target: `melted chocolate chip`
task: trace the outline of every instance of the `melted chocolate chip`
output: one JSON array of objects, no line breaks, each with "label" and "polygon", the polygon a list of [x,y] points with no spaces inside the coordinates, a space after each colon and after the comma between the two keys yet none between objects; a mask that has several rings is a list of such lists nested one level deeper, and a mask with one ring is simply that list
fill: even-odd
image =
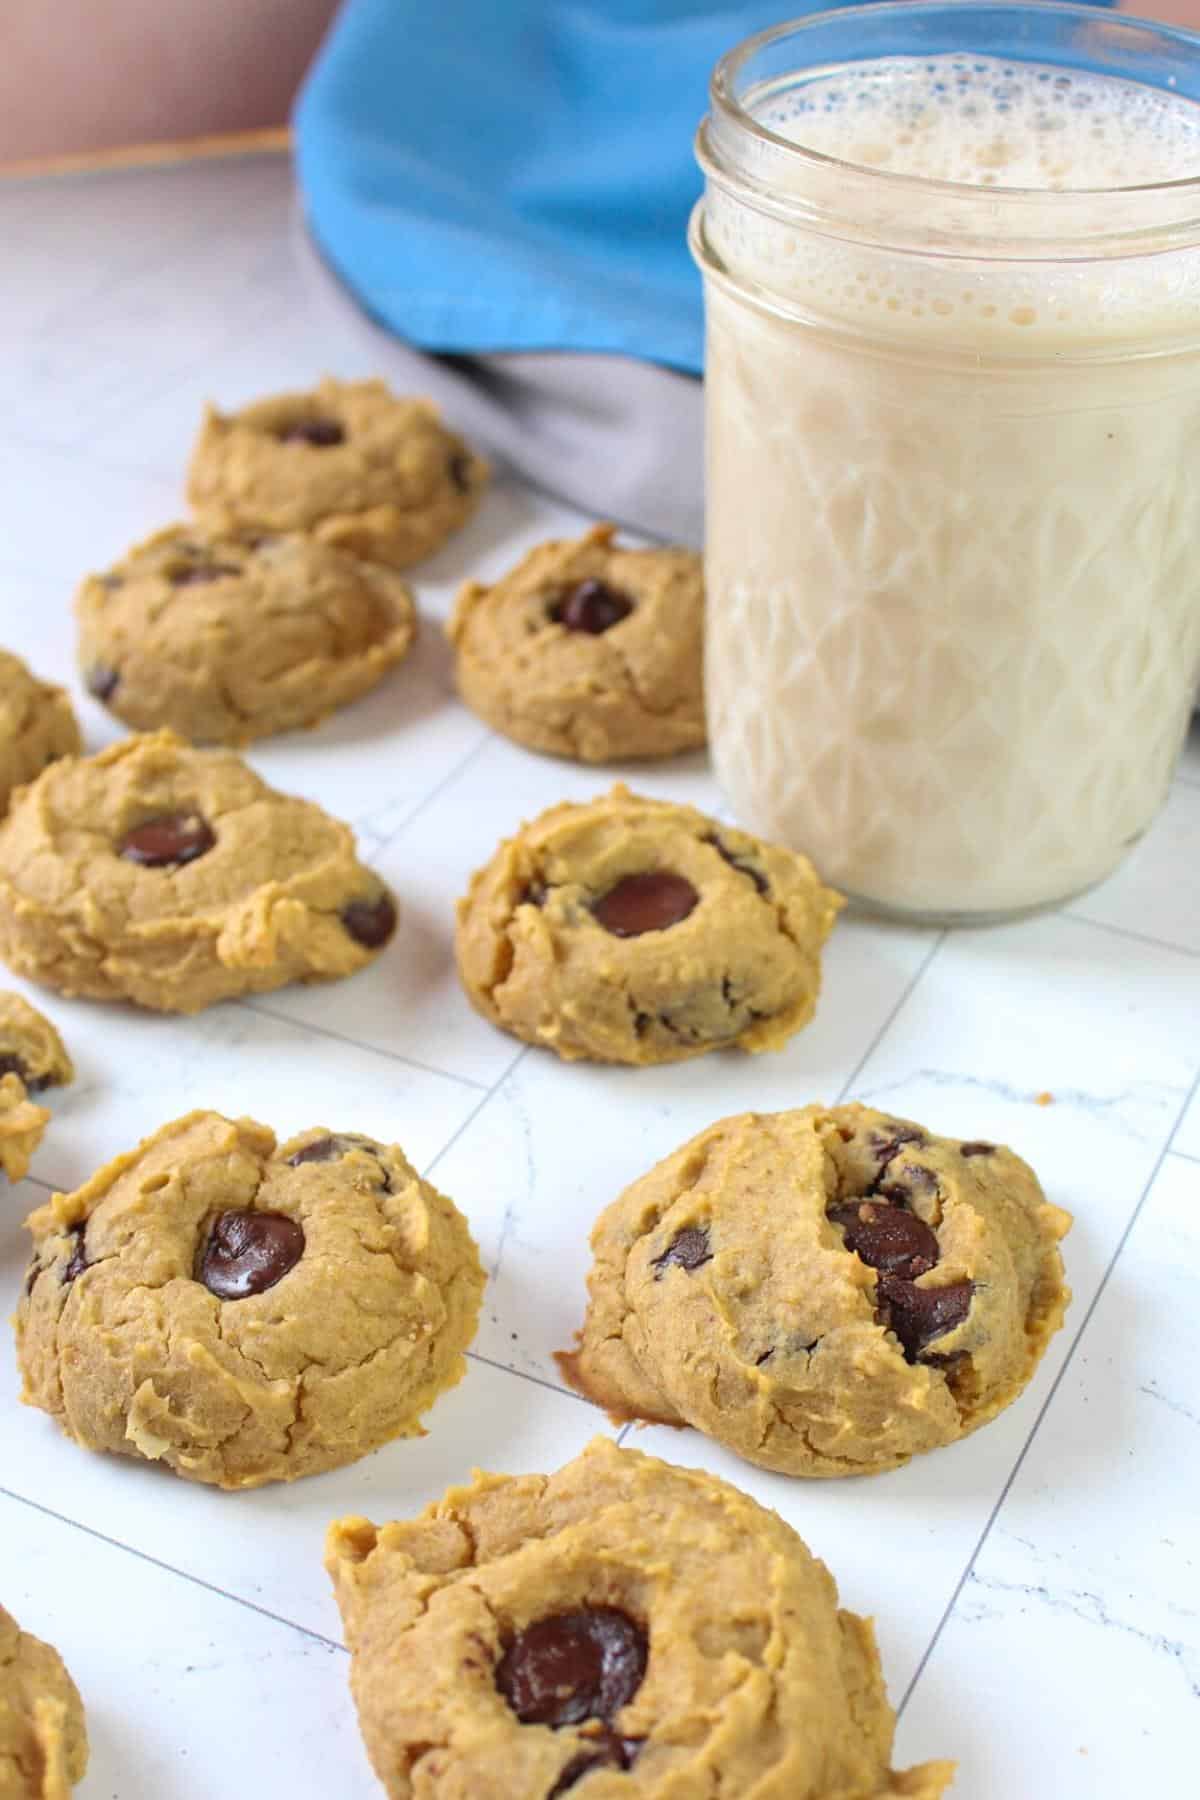
[{"label": "melted chocolate chip", "polygon": [[460,450],[452,453],[448,461],[448,473],[454,486],[460,494],[467,495],[471,490],[471,481],[470,476],[472,460],[469,454]]},{"label": "melted chocolate chip", "polygon": [[114,669],[101,665],[95,665],[87,672],[85,682],[88,692],[103,703],[113,695],[120,681],[119,673]]},{"label": "melted chocolate chip", "polygon": [[634,610],[636,602],[631,596],[598,579],[590,578],[577,583],[555,598],[549,608],[549,618],[569,630],[590,635],[601,635],[630,615]]},{"label": "melted chocolate chip", "polygon": [[299,1222],[277,1213],[233,1209],[217,1216],[200,1259],[198,1279],[220,1300],[233,1301],[265,1292],[279,1282],[298,1263],[305,1249],[305,1234]]},{"label": "melted chocolate chip", "polygon": [[118,848],[120,857],[145,867],[159,868],[190,863],[214,848],[216,838],[208,822],[197,812],[176,812],[152,816],[125,834]]},{"label": "melted chocolate chip", "polygon": [[872,1132],[870,1138],[871,1147],[879,1159],[879,1174],[882,1175],[901,1148],[906,1144],[924,1145],[927,1141],[924,1133],[916,1127],[897,1126],[894,1132],[887,1134]]},{"label": "melted chocolate chip", "polygon": [[73,1228],[72,1235],[74,1241],[72,1252],[62,1271],[61,1280],[63,1285],[71,1285],[89,1266],[85,1245],[85,1226],[81,1225]]},{"label": "melted chocolate chip", "polygon": [[970,1281],[960,1281],[941,1288],[921,1288],[899,1274],[881,1272],[875,1285],[879,1321],[891,1329],[900,1340],[907,1360],[913,1363],[928,1343],[957,1327],[967,1316],[974,1288]]},{"label": "melted chocolate chip", "polygon": [[241,573],[240,569],[233,565],[216,562],[199,562],[176,566],[169,575],[170,584],[175,587],[199,585],[210,583],[228,576],[236,576]]},{"label": "melted chocolate chip", "polygon": [[31,1083],[26,1065],[21,1057],[15,1053],[4,1052],[0,1054],[0,1079],[9,1074],[16,1074],[28,1090],[44,1083]]},{"label": "melted chocolate chip", "polygon": [[846,1247],[872,1268],[898,1274],[910,1281],[937,1265],[940,1254],[938,1240],[930,1227],[912,1213],[897,1206],[867,1198],[830,1209],[827,1217],[843,1230]]},{"label": "melted chocolate chip", "polygon": [[704,840],[713,847],[727,864],[751,880],[761,895],[766,895],[769,890],[769,885],[764,875],[747,862],[741,859],[731,852],[718,836],[713,835]]},{"label": "melted chocolate chip", "polygon": [[594,1769],[605,1767],[627,1770],[633,1766],[645,1740],[620,1737],[607,1729],[602,1737],[597,1738],[595,1748],[584,1749],[568,1763],[547,1795],[546,1800],[554,1800],[574,1787],[583,1776]]},{"label": "melted chocolate chip", "polygon": [[673,1265],[691,1271],[712,1260],[708,1227],[684,1227],[675,1234],[667,1248],[659,1257],[652,1260],[652,1266],[659,1272],[654,1279],[660,1279],[667,1268]]},{"label": "melted chocolate chip", "polygon": [[994,1144],[984,1141],[972,1141],[960,1144],[960,1153],[963,1158],[970,1158],[978,1156],[994,1154],[996,1149]]},{"label": "melted chocolate chip", "polygon": [[698,893],[689,881],[669,870],[654,870],[627,876],[618,882],[594,904],[592,911],[598,922],[613,935],[624,938],[670,928],[688,917],[699,901]]},{"label": "melted chocolate chip", "polygon": [[907,1204],[914,1194],[930,1194],[935,1192],[938,1186],[936,1176],[929,1170],[919,1165],[906,1163],[901,1166],[897,1178],[878,1182],[874,1191],[897,1204]]},{"label": "melted chocolate chip", "polygon": [[278,440],[283,443],[301,443],[318,448],[338,446],[345,441],[345,430],[339,422],[330,418],[314,418],[295,422],[278,433]]},{"label": "melted chocolate chip", "polygon": [[350,902],[341,912],[341,920],[348,934],[363,947],[371,949],[380,948],[388,942],[394,931],[397,921],[396,907],[386,890],[373,900],[362,899]]},{"label": "melted chocolate chip", "polygon": [[601,1606],[547,1616],[518,1633],[496,1668],[496,1686],[522,1723],[544,1724],[556,1728],[597,1718],[607,1723],[637,1693],[645,1674],[649,1646],[644,1629],[619,1608]]}]

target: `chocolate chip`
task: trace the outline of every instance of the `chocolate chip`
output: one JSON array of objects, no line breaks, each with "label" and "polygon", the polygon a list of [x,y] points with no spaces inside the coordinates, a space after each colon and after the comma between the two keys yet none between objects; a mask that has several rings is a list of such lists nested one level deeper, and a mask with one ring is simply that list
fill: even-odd
[{"label": "chocolate chip", "polygon": [[85,1245],[86,1226],[80,1225],[74,1228],[71,1234],[74,1241],[72,1252],[62,1271],[61,1280],[63,1285],[71,1285],[89,1266]]},{"label": "chocolate chip", "polygon": [[870,1143],[879,1160],[879,1174],[881,1175],[902,1147],[906,1144],[915,1144],[923,1147],[927,1141],[924,1133],[918,1128],[898,1125],[893,1132],[887,1134],[876,1132],[870,1133]]},{"label": "chocolate chip", "polygon": [[963,1142],[960,1146],[961,1157],[968,1158],[984,1155],[991,1155],[995,1153],[996,1147],[993,1143],[982,1141]]},{"label": "chocolate chip", "polygon": [[938,1240],[930,1227],[912,1213],[899,1206],[866,1198],[830,1209],[827,1217],[843,1230],[845,1245],[870,1267],[901,1275],[911,1281],[936,1265],[940,1255]]},{"label": "chocolate chip", "polygon": [[651,1015],[643,1011],[636,1011],[634,1015],[634,1028],[635,1036],[639,1039],[644,1038],[652,1022]]},{"label": "chocolate chip", "polygon": [[30,1081],[26,1064],[20,1056],[14,1053],[4,1052],[0,1054],[0,1079],[9,1074],[16,1074],[28,1090],[34,1085]]},{"label": "chocolate chip", "polygon": [[750,864],[730,851],[718,836],[712,835],[703,840],[713,847],[727,864],[751,880],[760,894],[765,895],[769,890],[769,885],[764,875]]},{"label": "chocolate chip", "polygon": [[211,850],[217,841],[207,821],[197,812],[176,812],[157,815],[147,819],[127,833],[120,843],[117,853],[124,859],[145,867],[158,868],[190,863]]},{"label": "chocolate chip", "polygon": [[699,901],[699,894],[689,881],[669,870],[654,870],[627,876],[618,882],[594,904],[592,911],[598,922],[613,935],[624,938],[670,928],[688,917]]},{"label": "chocolate chip", "polygon": [[392,1192],[390,1176],[378,1153],[379,1148],[374,1141],[358,1134],[331,1134],[313,1140],[308,1144],[303,1146],[288,1159],[289,1166],[296,1167],[309,1163],[323,1163],[338,1160],[353,1150],[362,1151],[371,1156],[379,1165],[383,1189],[387,1193]]},{"label": "chocolate chip", "polygon": [[898,1177],[886,1182],[879,1181],[874,1191],[897,1204],[907,1204],[915,1193],[930,1194],[938,1190],[937,1179],[933,1172],[920,1165],[905,1163],[900,1168]]},{"label": "chocolate chip", "polygon": [[601,635],[630,615],[637,604],[632,597],[598,579],[590,578],[577,583],[555,598],[549,608],[549,617],[570,631],[596,635]]},{"label": "chocolate chip", "polygon": [[198,1279],[220,1300],[233,1301],[265,1292],[279,1282],[298,1263],[305,1249],[305,1234],[299,1222],[278,1213],[231,1209],[217,1216],[200,1260]]},{"label": "chocolate chip", "polygon": [[318,448],[337,446],[344,442],[346,434],[341,424],[330,418],[314,418],[296,422],[278,433],[278,441],[285,443],[301,443]]},{"label": "chocolate chip", "polygon": [[471,490],[472,484],[470,478],[472,459],[467,452],[460,450],[452,453],[448,462],[448,473],[453,484],[460,494],[468,494]]},{"label": "chocolate chip", "polygon": [[496,1686],[522,1723],[544,1724],[556,1728],[598,1718],[607,1723],[636,1694],[645,1675],[649,1644],[644,1629],[625,1612],[614,1607],[600,1606],[546,1616],[519,1633],[505,1652],[496,1669]]},{"label": "chocolate chip", "polygon": [[574,1787],[585,1774],[597,1768],[604,1767],[626,1770],[632,1768],[644,1744],[644,1740],[621,1737],[607,1729],[596,1741],[595,1748],[585,1749],[570,1760],[547,1795],[546,1800],[554,1800]]},{"label": "chocolate chip", "polygon": [[654,1279],[660,1279],[667,1268],[673,1265],[691,1271],[712,1260],[708,1227],[685,1227],[675,1234],[667,1248],[658,1258],[652,1259],[652,1266],[659,1272]]},{"label": "chocolate chip", "polygon": [[109,700],[119,684],[120,678],[118,671],[103,665],[95,665],[87,673],[85,679],[87,690],[92,696],[103,702]]},{"label": "chocolate chip", "polygon": [[952,1330],[966,1318],[974,1289],[973,1282],[964,1280],[939,1288],[921,1288],[899,1274],[883,1272],[877,1277],[876,1296],[879,1320],[900,1339],[907,1360],[912,1363],[928,1343]]},{"label": "chocolate chip", "polygon": [[171,585],[176,587],[207,584],[229,576],[238,576],[241,572],[238,566],[216,562],[200,562],[196,563],[177,565],[170,572],[168,577]]},{"label": "chocolate chip", "polygon": [[373,949],[384,946],[393,934],[397,921],[396,908],[389,894],[385,891],[373,900],[362,899],[350,902],[342,911],[340,916],[347,933],[363,947]]}]

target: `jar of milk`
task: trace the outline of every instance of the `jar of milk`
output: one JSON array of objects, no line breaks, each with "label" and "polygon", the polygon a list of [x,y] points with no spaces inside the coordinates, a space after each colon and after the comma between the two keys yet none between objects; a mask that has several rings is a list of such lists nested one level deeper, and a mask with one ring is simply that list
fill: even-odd
[{"label": "jar of milk", "polygon": [[985,921],[1062,901],[1106,876],[1147,828],[1164,800],[1200,677],[1200,37],[1064,5],[964,5],[878,4],[816,15],[749,40],[719,64],[698,147],[708,186],[692,222],[692,247],[705,276],[708,330],[707,690],[715,766],[740,824],[810,853],[825,878],[880,910],[925,919]]}]

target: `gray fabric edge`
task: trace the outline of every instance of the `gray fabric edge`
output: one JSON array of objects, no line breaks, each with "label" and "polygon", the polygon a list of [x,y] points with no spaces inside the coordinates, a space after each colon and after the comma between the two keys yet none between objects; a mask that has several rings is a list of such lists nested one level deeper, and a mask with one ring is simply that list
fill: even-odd
[{"label": "gray fabric edge", "polygon": [[703,540],[703,391],[698,378],[622,356],[556,352],[453,356],[426,354],[373,321],[320,254],[298,203],[292,211],[292,250],[305,286],[336,323],[339,335],[361,344],[376,372],[401,391],[426,393],[468,438],[537,487],[598,518],[606,518],[650,536],[699,547]]}]

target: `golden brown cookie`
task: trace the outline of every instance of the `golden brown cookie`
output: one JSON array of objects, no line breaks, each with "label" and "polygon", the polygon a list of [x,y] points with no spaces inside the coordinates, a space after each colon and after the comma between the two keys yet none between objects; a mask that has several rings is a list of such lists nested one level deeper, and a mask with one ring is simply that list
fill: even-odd
[{"label": "golden brown cookie", "polygon": [[452,1203],[419,1177],[399,1148],[354,1134],[310,1130],[277,1147],[273,1132],[253,1121],[199,1111],[166,1125],[71,1194],[57,1194],[27,1220],[35,1251],[15,1323],[24,1400],[46,1411],[83,1447],[162,1462],[182,1477],[233,1489],[292,1479],[349,1463],[397,1437],[421,1435],[420,1415],[465,1373],[464,1350],[474,1333],[484,1278],[467,1223]]},{"label": "golden brown cookie", "polygon": [[457,651],[456,680],[464,701],[497,731],[529,748],[592,763],[617,759],[665,757],[704,744],[702,562],[698,554],[681,548],[627,549],[614,546],[614,527],[601,524],[576,541],[553,541],[536,547],[504,578],[489,586],[469,581],[460,591],[447,631]]},{"label": "golden brown cookie", "polygon": [[0,649],[0,818],[7,811],[14,791],[37,776],[48,764],[60,757],[79,752],[82,740],[71,704],[65,689],[38,680],[18,657]]},{"label": "golden brown cookie", "polygon": [[78,1692],[60,1656],[51,1646],[22,1631],[10,1614],[0,1605],[0,1800],[68,1800],[74,1786],[84,1778],[89,1758],[83,1706]]},{"label": "golden brown cookie", "polygon": [[195,749],[167,731],[125,740],[91,759],[58,761],[22,793],[0,830],[0,956],[22,974],[68,994],[101,999],[127,998],[152,1009],[189,1013],[233,995],[349,975],[366,965],[388,940],[396,924],[395,906],[383,883],[356,859],[353,831],[310,802],[277,793],[231,751]]},{"label": "golden brown cookie", "polygon": [[30,1100],[29,1096],[52,1085],[67,1084],[74,1078],[72,1062],[54,1025],[16,993],[0,992],[0,1166],[10,1181],[20,1181],[24,1177],[51,1117],[49,1111]]},{"label": "golden brown cookie", "polygon": [[734,1116],[711,1126],[631,1185],[595,1223],[587,1316],[576,1352],[559,1357],[568,1379],[615,1415],[694,1425],[758,1465],[801,1477],[879,1473],[966,1435],[1001,1412],[1027,1385],[1070,1300],[1058,1247],[1071,1216],[1046,1201],[1032,1169],[1004,1147],[934,1137],[922,1127],[860,1105]]},{"label": "golden brown cookie", "polygon": [[602,799],[554,806],[502,844],[458,905],[457,958],[463,986],[476,1010],[521,1039],[553,1049],[560,1057],[632,1064],[669,1063],[733,1045],[751,1051],[777,1048],[812,1018],[820,982],[820,952],[841,904],[803,856],[769,845],[686,806],[638,797],[620,784]]},{"label": "golden brown cookie", "polygon": [[193,741],[238,744],[269,734],[311,726],[368,691],[405,655],[414,637],[416,615],[411,592],[396,572],[297,533],[244,540],[210,536],[195,526],[175,525],[139,544],[107,573],[88,576],[78,592],[79,659],[89,690],[125,723],[140,731],[167,725]]},{"label": "golden brown cookie", "polygon": [[371,1763],[391,1800],[550,1800],[578,1787],[582,1799],[678,1795],[763,1800],[936,1800],[951,1779],[952,1765],[940,1762],[895,1775],[889,1768],[894,1725],[870,1622],[838,1609],[834,1580],[784,1521],[710,1474],[684,1471],[600,1438],[553,1476],[477,1476],[410,1521],[374,1526],[362,1517],[331,1526],[326,1554],[352,1654],[352,1686]]},{"label": "golden brown cookie", "polygon": [[326,377],[313,392],[270,397],[226,416],[209,407],[192,456],[187,495],[202,521],[215,533],[310,531],[323,542],[400,569],[431,553],[472,515],[486,485],[489,466],[442,424],[437,410],[427,400],[395,398],[381,380],[344,383]]}]

